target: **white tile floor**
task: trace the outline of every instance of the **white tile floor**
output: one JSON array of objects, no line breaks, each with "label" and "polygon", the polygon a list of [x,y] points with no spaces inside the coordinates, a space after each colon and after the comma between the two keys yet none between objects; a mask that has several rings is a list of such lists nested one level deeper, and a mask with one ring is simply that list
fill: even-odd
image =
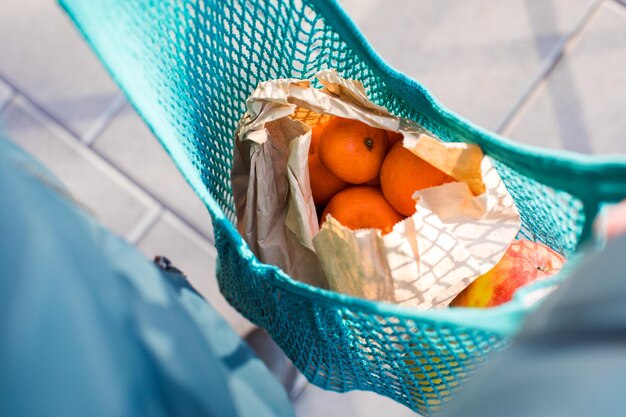
[{"label": "white tile floor", "polygon": [[391,0],[383,7],[379,1],[346,0],[342,3],[378,51],[391,65],[413,77],[428,87],[436,97],[454,111],[487,128],[496,129],[515,101],[528,86],[529,82],[585,12],[595,2],[587,0],[472,0],[468,1],[442,0]]},{"label": "white tile floor", "polygon": [[560,149],[565,149],[594,154],[626,153],[626,49],[626,7],[612,2],[605,2],[591,17],[584,32],[570,43],[564,56],[555,67],[548,78],[540,85],[506,132],[511,137],[534,145]]},{"label": "white tile floor", "polygon": [[[387,0],[343,0],[344,6],[384,58],[392,65],[425,84],[444,104],[473,121],[526,143],[592,153],[626,153],[625,120],[626,101],[626,0]],[[194,195],[152,135],[129,106],[54,0],[0,0],[0,123],[11,138],[37,156],[68,184],[71,192],[111,228],[138,245],[146,255],[164,254],[189,275],[191,281],[241,334],[252,326],[224,302],[214,279],[215,251],[212,245],[212,231],[207,211]],[[354,392],[339,395],[309,386],[295,406],[299,416],[412,416],[409,409],[372,393]]]},{"label": "white tile floor", "polygon": [[179,173],[173,162],[140,118],[128,104],[121,110],[96,139],[92,145],[97,152],[104,156],[122,172],[140,184],[166,207],[177,214],[207,239],[213,242],[213,231],[207,210]]},{"label": "white tile floor", "polygon": [[80,137],[84,137],[97,119],[106,115],[109,108],[119,102],[121,94],[81,37],[77,35],[75,28],[53,0],[0,0],[0,10],[0,75],[56,118],[71,132]]},{"label": "white tile floor", "polygon": [[1,80],[0,81],[0,110],[4,107],[11,97],[13,93],[13,90],[6,84]]},{"label": "white tile floor", "polygon": [[62,127],[56,125],[27,101],[21,97],[17,97],[0,115],[0,122],[4,127],[6,135],[33,155],[51,170],[67,187],[70,193],[86,206],[106,225],[115,232],[126,237],[131,237],[136,227],[149,212],[156,210],[156,202],[145,195],[126,178],[95,154],[82,143],[76,140],[64,131]]}]

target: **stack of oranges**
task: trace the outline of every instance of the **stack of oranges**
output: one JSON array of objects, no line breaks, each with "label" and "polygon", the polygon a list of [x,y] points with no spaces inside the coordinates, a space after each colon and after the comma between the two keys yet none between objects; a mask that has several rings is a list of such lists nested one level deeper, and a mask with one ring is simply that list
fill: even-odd
[{"label": "stack of oranges", "polygon": [[401,134],[371,127],[359,121],[332,116],[330,120],[313,128],[308,160],[310,181],[313,198],[323,223],[329,214],[343,225],[351,229],[379,229],[385,234],[390,232],[394,225],[415,212],[415,201],[411,198],[415,191],[454,181],[454,179],[404,148]]}]

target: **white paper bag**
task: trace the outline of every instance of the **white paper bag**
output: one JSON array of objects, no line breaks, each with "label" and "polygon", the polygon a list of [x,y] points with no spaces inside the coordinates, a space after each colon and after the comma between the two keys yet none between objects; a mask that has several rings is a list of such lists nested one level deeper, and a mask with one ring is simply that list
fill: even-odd
[{"label": "white paper bag", "polygon": [[[260,261],[278,266],[296,280],[356,296],[425,309],[444,306],[474,279],[495,266],[519,231],[520,218],[511,198],[491,162],[476,145],[441,142],[412,122],[394,117],[381,107],[368,101],[361,83],[343,79],[330,69],[316,75],[324,86],[323,90],[313,88],[307,80],[275,80],[261,83],[247,102],[247,113],[237,129],[232,176],[239,231]],[[403,133],[406,148],[459,181],[415,192],[416,214],[397,224],[387,236],[374,229],[353,231],[344,227],[332,218],[324,223],[321,232],[310,188],[308,172],[308,151],[311,138],[311,127],[320,122],[322,115],[331,115],[358,120],[374,127]]]}]

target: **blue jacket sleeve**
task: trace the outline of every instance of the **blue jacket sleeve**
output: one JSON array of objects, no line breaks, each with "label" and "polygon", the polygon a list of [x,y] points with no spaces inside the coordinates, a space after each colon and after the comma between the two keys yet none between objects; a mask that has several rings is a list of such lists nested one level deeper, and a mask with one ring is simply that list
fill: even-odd
[{"label": "blue jacket sleeve", "polygon": [[286,393],[261,362],[216,312],[180,276],[160,271],[133,247],[107,231],[75,205],[68,193],[48,173],[11,144],[0,139],[0,414],[8,416],[285,416],[294,416]]}]

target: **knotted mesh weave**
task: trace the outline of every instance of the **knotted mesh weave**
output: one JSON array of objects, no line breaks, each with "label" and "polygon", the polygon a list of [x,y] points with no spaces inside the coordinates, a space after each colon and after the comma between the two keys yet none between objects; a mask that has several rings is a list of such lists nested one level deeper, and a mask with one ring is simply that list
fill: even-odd
[{"label": "knotted mesh weave", "polygon": [[518,299],[502,307],[480,311],[454,309],[420,312],[344,296],[294,282],[277,268],[259,263],[235,230],[230,174],[234,130],[244,111],[244,102],[260,81],[278,78],[309,78],[322,68],[336,68],[341,76],[361,80],[371,100],[399,116],[417,121],[443,139],[478,143],[492,159],[522,215],[522,237],[542,242],[568,256],[589,233],[591,222],[601,202],[626,197],[626,165],[620,161],[607,161],[523,148],[483,130],[445,110],[421,85],[390,68],[380,59],[333,0],[64,0],[60,1],[143,118],[152,129],[211,213],[219,256],[217,273],[222,293],[243,315],[267,330],[309,380],[320,387],[341,392],[355,389],[370,390],[390,397],[425,415],[435,412],[492,351],[502,350],[528,310]]}]

